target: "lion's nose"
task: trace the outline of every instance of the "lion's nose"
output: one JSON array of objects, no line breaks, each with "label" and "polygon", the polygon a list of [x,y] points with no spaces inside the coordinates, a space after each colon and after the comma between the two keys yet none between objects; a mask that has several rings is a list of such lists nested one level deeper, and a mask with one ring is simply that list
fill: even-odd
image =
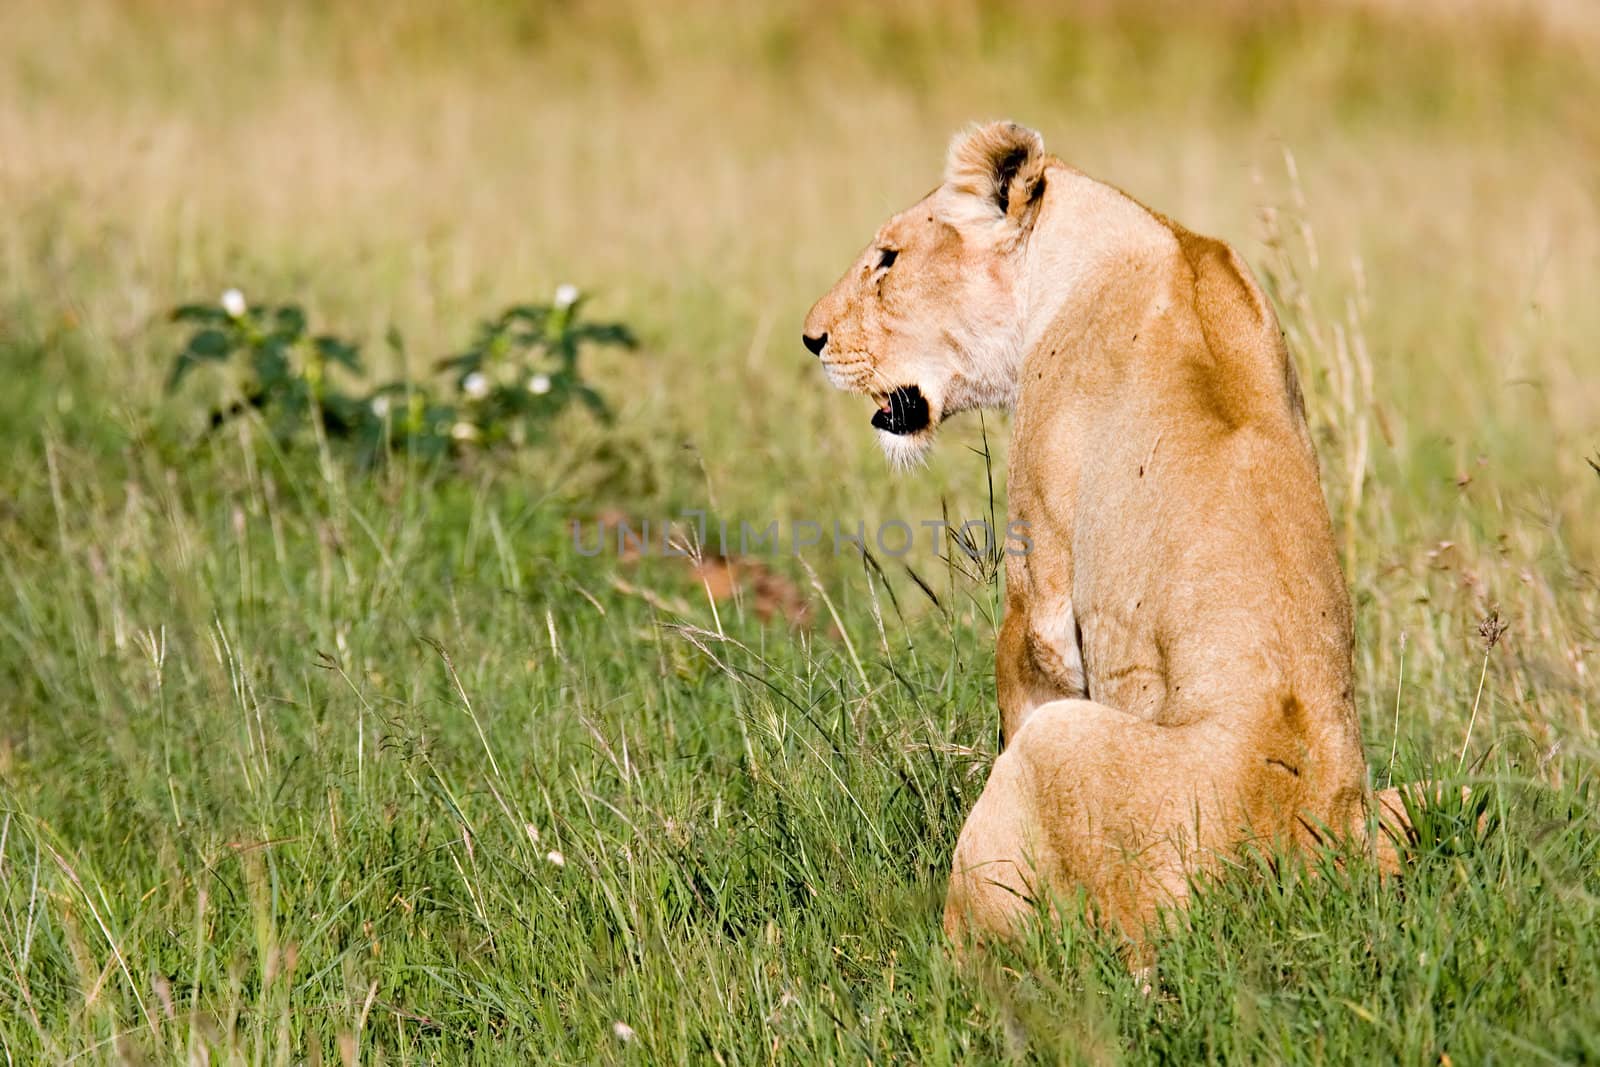
[{"label": "lion's nose", "polygon": [[814,355],[820,356],[828,340],[828,334],[825,332],[817,336],[803,335],[803,342],[806,348]]}]

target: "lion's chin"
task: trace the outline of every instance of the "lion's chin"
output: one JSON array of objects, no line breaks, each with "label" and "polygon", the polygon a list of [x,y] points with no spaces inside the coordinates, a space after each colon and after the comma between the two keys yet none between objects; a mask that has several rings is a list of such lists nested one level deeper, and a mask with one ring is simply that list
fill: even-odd
[{"label": "lion's chin", "polygon": [[887,394],[875,394],[873,398],[877,408],[871,421],[880,445],[893,468],[897,470],[906,470],[922,466],[933,445],[935,431],[939,421],[937,402],[931,403],[917,384],[897,387]]},{"label": "lion's chin", "polygon": [[934,442],[934,427],[930,426],[915,433],[895,433],[880,429],[876,430],[876,437],[891,467],[898,471],[907,471],[925,466]]}]

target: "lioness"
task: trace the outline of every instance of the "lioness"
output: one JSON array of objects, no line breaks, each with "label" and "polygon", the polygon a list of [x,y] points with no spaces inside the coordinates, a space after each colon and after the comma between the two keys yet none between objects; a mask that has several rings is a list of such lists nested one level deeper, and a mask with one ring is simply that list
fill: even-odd
[{"label": "lioness", "polygon": [[[1240,257],[1225,243],[1198,235],[1045,152],[1038,133],[1007,121],[974,128],[953,140],[942,185],[888,222],[804,321],[804,341],[836,387],[874,398],[872,424],[887,455],[901,466],[923,457],[945,417],[975,407],[1013,408],[1008,517],[1027,525],[1032,551],[1007,558],[1006,608],[996,656],[1003,751],[958,840],[944,918],[949,934],[1007,935],[1037,902],[1083,887],[1095,912],[1137,938],[1162,906],[1183,903],[1191,878],[1249,842],[1295,846],[1330,835],[1366,839],[1369,790],[1352,689],[1352,613],[1333,542],[1297,377],[1272,310]],[[1404,819],[1392,794],[1386,818]]]}]

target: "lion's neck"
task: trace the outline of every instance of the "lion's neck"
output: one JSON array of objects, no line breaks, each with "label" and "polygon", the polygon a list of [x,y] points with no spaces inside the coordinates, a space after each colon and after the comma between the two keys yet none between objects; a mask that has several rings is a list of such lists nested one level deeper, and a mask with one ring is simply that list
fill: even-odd
[{"label": "lion's neck", "polygon": [[1175,255],[1178,245],[1172,230],[1153,214],[1124,193],[1063,165],[1048,171],[1048,196],[1029,243],[1023,352],[1030,353],[1044,343],[1069,344],[1075,336],[1091,337],[1105,320],[1108,307],[1124,318],[1131,311],[1129,294],[1147,294],[1152,304],[1158,299],[1157,268]]},{"label": "lion's neck", "polygon": [[1306,435],[1300,391],[1273,312],[1249,270],[1225,243],[1196,235],[1158,215],[1116,189],[1064,166],[1049,170],[1050,188],[1028,247],[1027,294],[1018,395],[1053,391],[1082,398],[1094,411],[1113,406],[1183,410],[1231,426],[1266,421],[1303,439]]}]

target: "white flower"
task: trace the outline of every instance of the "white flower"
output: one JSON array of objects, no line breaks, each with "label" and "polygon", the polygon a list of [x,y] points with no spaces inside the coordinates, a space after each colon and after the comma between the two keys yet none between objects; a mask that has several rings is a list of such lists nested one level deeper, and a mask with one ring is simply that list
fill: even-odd
[{"label": "white flower", "polygon": [[540,841],[540,835],[538,829],[532,822],[525,822],[525,830],[531,841],[536,844]]},{"label": "white flower", "polygon": [[373,398],[370,405],[370,409],[375,416],[381,419],[386,417],[390,410],[390,401],[388,395],[380,395]]},{"label": "white flower", "polygon": [[557,287],[554,296],[555,307],[562,309],[568,308],[577,302],[581,294],[575,285],[568,283],[563,283]]},{"label": "white flower", "polygon": [[457,422],[451,427],[450,436],[457,441],[468,441],[475,440],[479,434],[477,427],[467,422]]},{"label": "white flower", "polygon": [[630,1042],[635,1038],[636,1034],[632,1027],[619,1019],[613,1023],[612,1030],[617,1039],[625,1043]]},{"label": "white flower", "polygon": [[530,393],[537,395],[543,395],[551,391],[552,383],[550,377],[544,374],[536,374],[528,379],[527,388]]},{"label": "white flower", "polygon": [[220,303],[225,312],[232,318],[241,318],[246,314],[248,307],[246,299],[242,292],[236,288],[229,288],[221,295]]},{"label": "white flower", "polygon": [[548,852],[545,858],[552,865],[558,867],[564,867],[566,861],[564,856],[560,851],[553,850]]},{"label": "white flower", "polygon": [[462,390],[470,397],[474,399],[481,399],[489,393],[489,381],[483,373],[475,371],[467,375],[461,383]]}]

